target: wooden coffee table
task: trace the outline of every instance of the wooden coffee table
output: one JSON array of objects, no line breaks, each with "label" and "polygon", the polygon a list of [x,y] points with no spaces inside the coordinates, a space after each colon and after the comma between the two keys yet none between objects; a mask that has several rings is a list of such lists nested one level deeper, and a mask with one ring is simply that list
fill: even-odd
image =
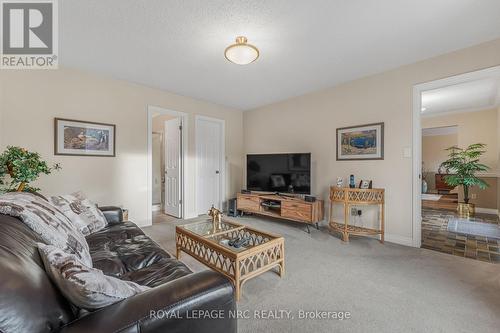
[{"label": "wooden coffee table", "polygon": [[[282,278],[285,272],[284,250],[284,238],[280,236],[254,229],[250,227],[225,220],[215,225],[209,220],[176,227],[176,253],[178,260],[182,251],[188,254],[209,267],[227,276],[233,283],[235,287],[236,300],[239,300],[242,286],[247,280],[263,273],[275,267],[279,267],[279,274]],[[249,241],[247,246],[239,248],[232,247],[226,243],[235,237],[246,237]]]}]

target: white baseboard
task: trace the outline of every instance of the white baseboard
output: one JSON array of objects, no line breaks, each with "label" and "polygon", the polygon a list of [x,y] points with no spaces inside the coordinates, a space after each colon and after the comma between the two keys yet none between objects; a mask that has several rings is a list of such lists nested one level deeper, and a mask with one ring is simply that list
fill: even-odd
[{"label": "white baseboard", "polygon": [[198,217],[198,214],[195,212],[189,212],[189,214],[188,212],[184,218],[185,219],[190,219]]},{"label": "white baseboard", "polygon": [[157,204],[152,206],[152,211],[154,212],[161,211],[161,204]]},{"label": "white baseboard", "polygon": [[152,225],[152,221],[142,220],[140,221],[134,221],[134,223],[138,224],[136,225],[142,228],[143,227],[153,226]]},{"label": "white baseboard", "polygon": [[411,237],[407,237],[398,235],[390,234],[385,234],[385,241],[388,242],[411,247],[413,246],[413,241]]},{"label": "white baseboard", "polygon": [[476,209],[475,209],[477,213],[491,214],[495,215],[499,215],[499,211],[496,209],[486,208],[476,207]]}]

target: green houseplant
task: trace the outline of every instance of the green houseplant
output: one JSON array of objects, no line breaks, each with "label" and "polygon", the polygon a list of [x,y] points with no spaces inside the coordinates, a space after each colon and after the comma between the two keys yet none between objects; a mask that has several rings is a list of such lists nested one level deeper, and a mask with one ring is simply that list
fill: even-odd
[{"label": "green houseplant", "polygon": [[8,146],[6,150],[0,155],[0,191],[3,192],[21,191],[30,192],[39,192],[38,188],[31,187],[28,183],[35,181],[42,174],[49,174],[54,170],[60,170],[60,164],[55,164],[51,167],[44,161],[38,153],[29,151],[23,148],[11,146]]},{"label": "green houseplant", "polygon": [[445,182],[451,186],[462,186],[464,197],[464,202],[458,204],[458,211],[461,216],[469,216],[474,214],[475,208],[473,204],[469,203],[469,191],[471,187],[476,186],[481,189],[485,189],[489,186],[485,181],[477,176],[478,171],[479,172],[489,171],[489,167],[479,162],[480,157],[485,153],[486,144],[478,143],[469,145],[466,149],[453,146],[446,149],[449,153],[449,158],[441,165],[452,173],[444,178]]}]

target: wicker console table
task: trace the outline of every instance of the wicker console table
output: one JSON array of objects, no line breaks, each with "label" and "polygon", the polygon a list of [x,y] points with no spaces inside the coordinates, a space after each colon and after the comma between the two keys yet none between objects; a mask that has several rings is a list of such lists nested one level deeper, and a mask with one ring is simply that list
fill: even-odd
[{"label": "wicker console table", "polygon": [[[342,240],[348,242],[350,234],[363,236],[372,235],[380,235],[380,242],[384,244],[384,217],[385,189],[370,189],[348,188],[341,188],[333,186],[330,189],[330,207],[329,226],[332,231],[340,232],[342,235]],[[354,226],[349,224],[350,207],[354,205],[379,205],[379,214],[380,229],[376,229]],[[336,222],[332,220],[333,204],[336,203],[342,203],[344,207],[344,223]]]}]

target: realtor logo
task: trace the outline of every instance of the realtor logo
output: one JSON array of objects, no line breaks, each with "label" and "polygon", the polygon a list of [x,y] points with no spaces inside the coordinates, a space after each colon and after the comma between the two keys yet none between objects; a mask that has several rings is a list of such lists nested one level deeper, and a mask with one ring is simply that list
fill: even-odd
[{"label": "realtor logo", "polygon": [[0,68],[5,69],[56,69],[58,64],[58,43],[57,28],[58,30],[57,0],[0,0],[2,24],[1,25],[1,57]]}]

